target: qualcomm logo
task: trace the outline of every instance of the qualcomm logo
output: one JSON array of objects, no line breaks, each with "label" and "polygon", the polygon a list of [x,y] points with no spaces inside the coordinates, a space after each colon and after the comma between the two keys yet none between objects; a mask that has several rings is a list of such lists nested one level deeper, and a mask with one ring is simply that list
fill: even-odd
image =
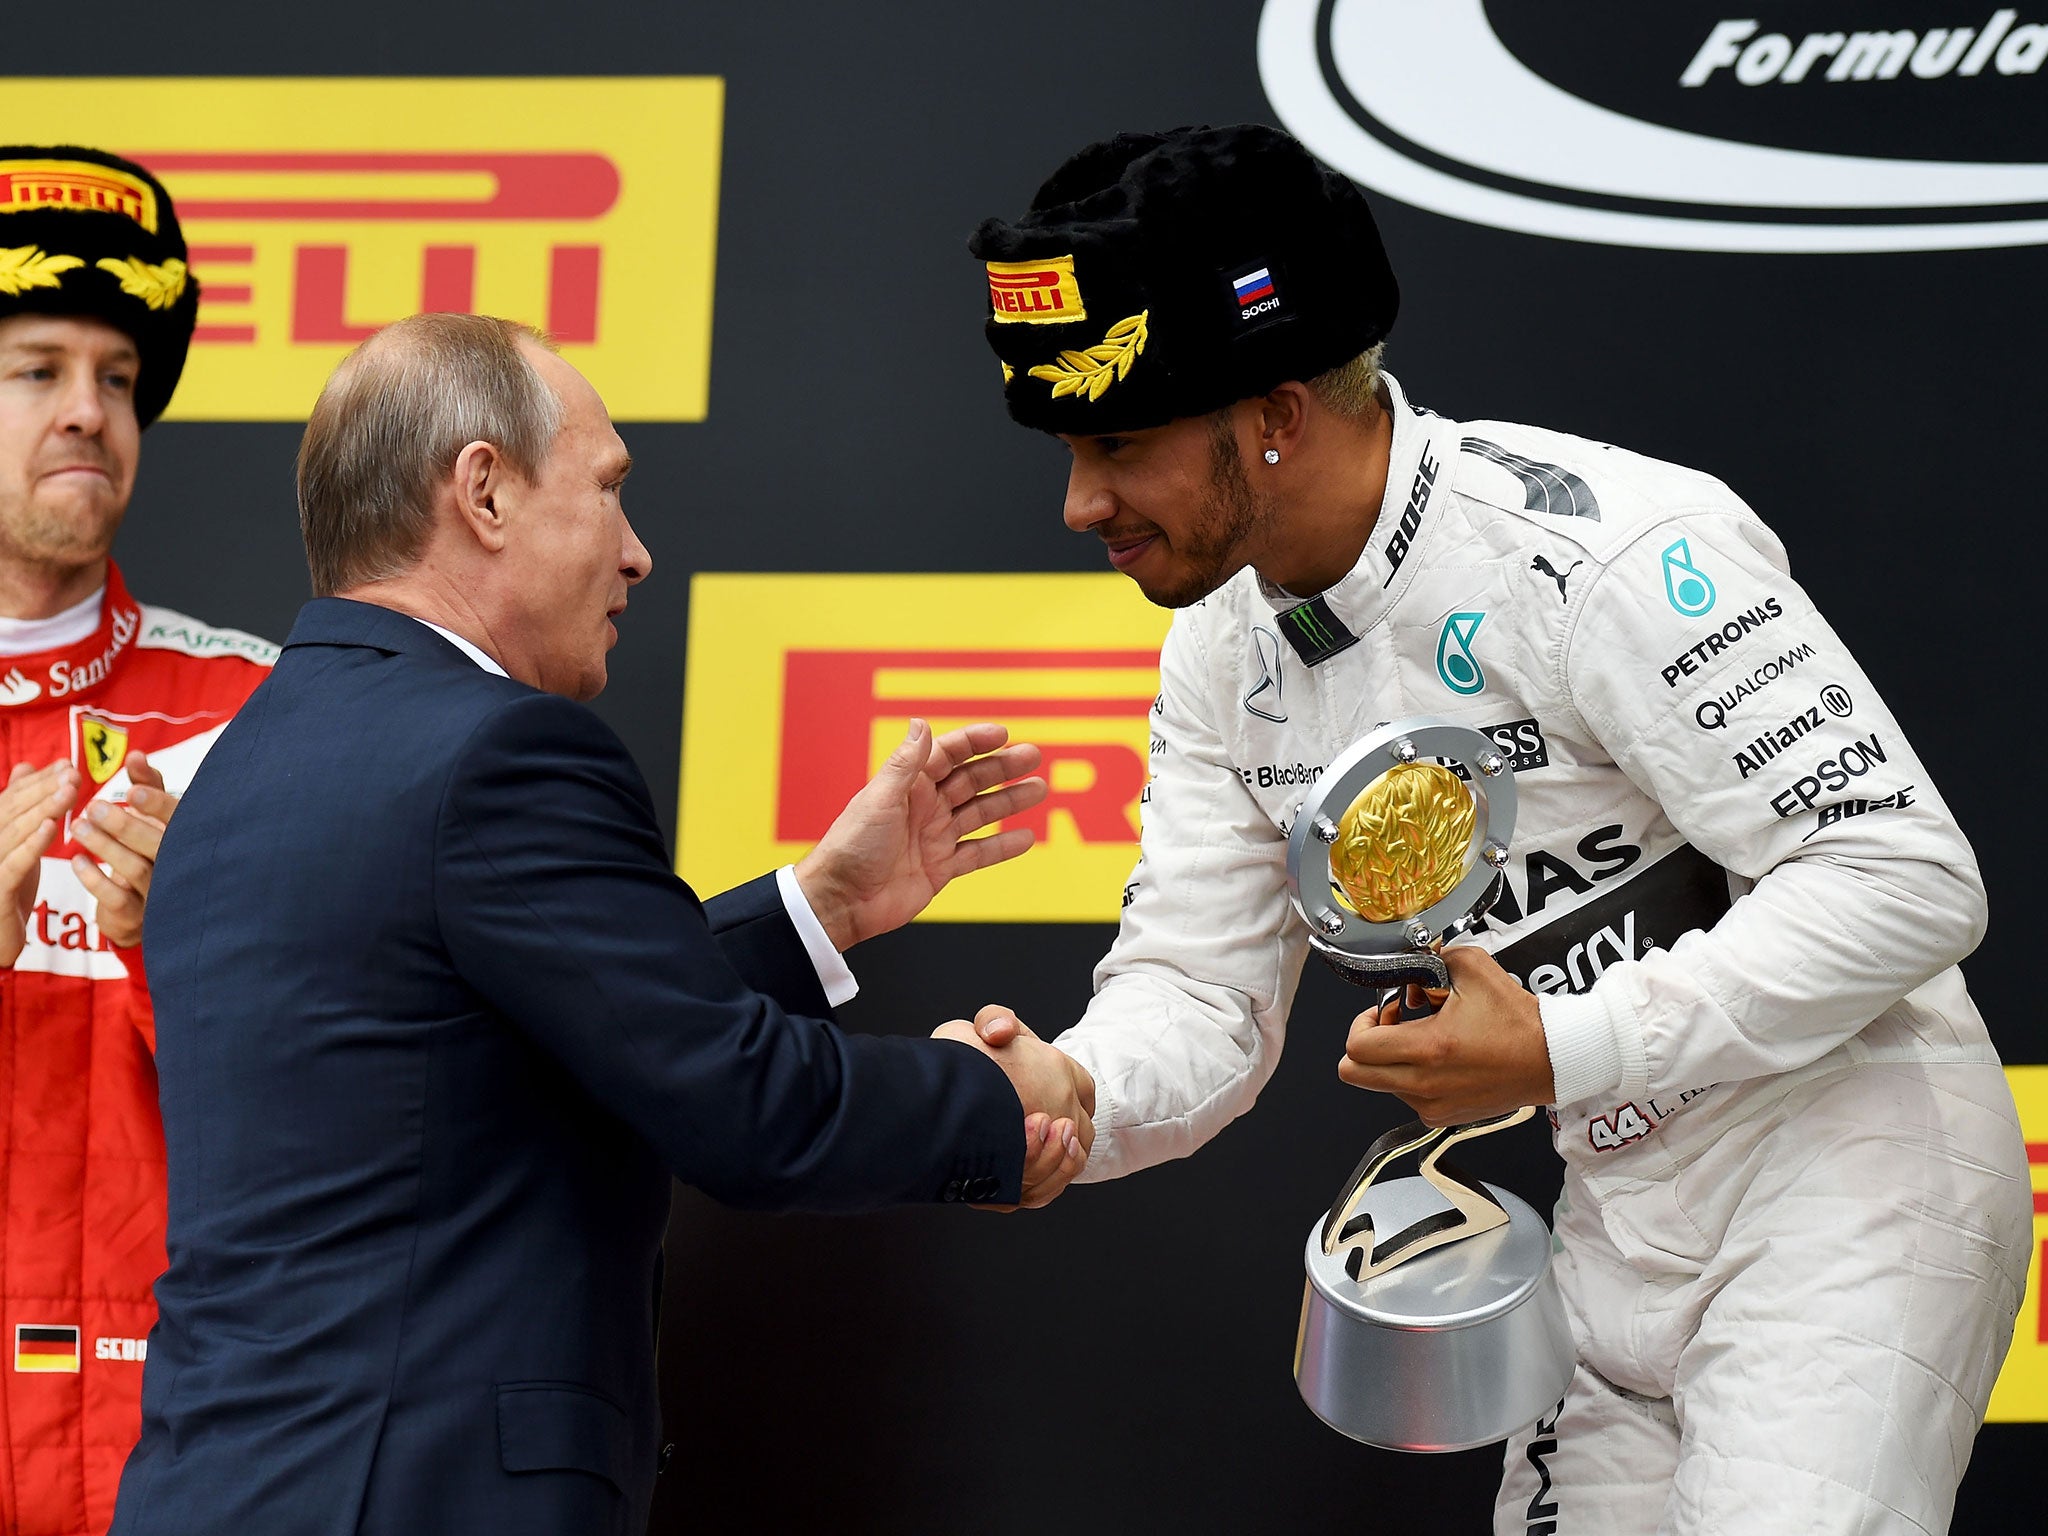
[{"label": "qualcomm logo", "polygon": [[[1984,248],[2048,243],[2048,163],[1879,157],[1781,148],[1662,125],[1596,104],[1557,86],[1517,58],[1495,33],[1485,0],[1266,0],[1258,31],[1261,82],[1279,119],[1321,159],[1370,188],[1421,208],[1494,227],[1586,242],[1701,251],[1816,253]],[[1811,79],[1844,90],[1910,88],[1913,79],[2026,77],[2048,89],[2048,28],[2007,7],[1976,27],[1821,32],[1779,31],[1763,21],[1717,19],[1703,11],[1697,37],[1665,58],[1635,50],[1641,69],[1668,73],[1673,92]]]}]

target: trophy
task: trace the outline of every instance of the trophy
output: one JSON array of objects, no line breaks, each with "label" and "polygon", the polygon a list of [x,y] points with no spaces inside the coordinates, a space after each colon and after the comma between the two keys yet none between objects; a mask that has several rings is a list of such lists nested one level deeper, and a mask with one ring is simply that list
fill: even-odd
[{"label": "trophy", "polygon": [[[1562,1396],[1573,1369],[1573,1350],[1550,1260],[1551,1236],[1542,1218],[1516,1195],[1465,1175],[1443,1156],[1460,1144],[1522,1122],[1535,1112],[1529,1106],[1509,1114],[1438,1129],[1414,1121],[1378,1137],[1309,1234],[1305,1254],[1307,1278],[1295,1355],[1296,1381],[1310,1409],[1334,1429],[1370,1445],[1409,1451],[1460,1451],[1502,1439],[1533,1421]],[[1407,987],[1449,988],[1441,946],[1471,929],[1497,894],[1517,808],[1512,768],[1487,737],[1473,728],[1423,716],[1381,725],[1339,755],[1310,792],[1292,828],[1288,854],[1290,892],[1310,931],[1310,946],[1346,979],[1363,986],[1399,989],[1401,1018],[1407,1020]],[[1381,1175],[1408,1154],[1420,1155],[1420,1175],[1386,1180]]]}]

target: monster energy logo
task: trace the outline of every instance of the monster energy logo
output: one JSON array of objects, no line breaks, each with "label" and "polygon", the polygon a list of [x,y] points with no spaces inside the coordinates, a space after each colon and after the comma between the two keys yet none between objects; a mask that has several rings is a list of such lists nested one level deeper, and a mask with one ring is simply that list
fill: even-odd
[{"label": "monster energy logo", "polygon": [[1486,687],[1483,671],[1470,648],[1486,615],[1482,612],[1455,612],[1447,618],[1440,635],[1436,663],[1440,679],[1455,693],[1467,696],[1481,692]]},{"label": "monster energy logo", "polygon": [[1303,662],[1312,667],[1356,643],[1357,638],[1334,614],[1323,597],[1319,596],[1278,614],[1279,627]]}]

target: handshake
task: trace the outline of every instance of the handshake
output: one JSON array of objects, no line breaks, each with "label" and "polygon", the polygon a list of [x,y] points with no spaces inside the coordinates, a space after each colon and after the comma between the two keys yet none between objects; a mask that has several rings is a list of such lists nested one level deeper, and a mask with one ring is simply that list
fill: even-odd
[{"label": "handshake", "polygon": [[1026,1152],[1020,1205],[1029,1208],[1044,1206],[1057,1196],[1084,1167],[1094,1136],[1095,1089],[1091,1075],[1073,1059],[1037,1036],[1007,1007],[992,1004],[980,1009],[972,1023],[960,1019],[948,1022],[932,1032],[934,1038],[959,1041],[986,1054],[1004,1070],[1024,1107]]}]

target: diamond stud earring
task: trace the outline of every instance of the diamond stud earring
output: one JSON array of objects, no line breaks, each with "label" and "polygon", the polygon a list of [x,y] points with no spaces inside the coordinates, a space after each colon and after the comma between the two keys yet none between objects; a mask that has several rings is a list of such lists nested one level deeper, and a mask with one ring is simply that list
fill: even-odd
[{"label": "diamond stud earring", "polygon": [[1278,450],[1273,448],[1267,448],[1263,456],[1266,463],[1270,465],[1276,465],[1280,459],[1280,454]]}]

